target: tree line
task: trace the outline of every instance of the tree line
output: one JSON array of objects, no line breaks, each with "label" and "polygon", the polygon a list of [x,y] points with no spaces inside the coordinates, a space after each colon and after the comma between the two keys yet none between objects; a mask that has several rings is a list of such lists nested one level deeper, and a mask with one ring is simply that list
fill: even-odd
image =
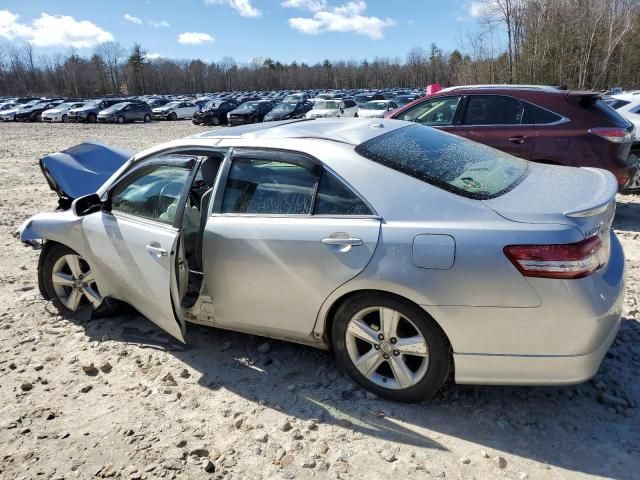
[{"label": "tree line", "polygon": [[525,83],[558,85],[580,89],[604,89],[614,85],[637,89],[640,83],[640,0],[483,0],[474,13],[479,17],[476,26],[460,36],[457,49],[446,53],[434,43],[427,47],[414,47],[403,57],[377,57],[366,60],[328,60],[314,64],[293,62],[287,63],[268,58],[255,60],[248,64],[238,64],[231,56],[212,62],[148,57],[143,46],[136,44],[127,50],[116,42],[99,44],[88,58],[81,56],[73,49],[66,55],[38,56],[31,44],[19,45],[8,43],[0,46],[0,95],[56,95],[87,97],[115,94],[148,94],[191,93],[242,90],[273,90],[323,88],[331,89],[350,88],[423,87],[431,83],[449,85],[495,83]]}]

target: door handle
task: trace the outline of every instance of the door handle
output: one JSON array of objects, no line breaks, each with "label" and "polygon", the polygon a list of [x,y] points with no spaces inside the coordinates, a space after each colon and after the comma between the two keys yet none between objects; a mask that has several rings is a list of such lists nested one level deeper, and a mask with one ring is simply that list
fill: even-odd
[{"label": "door handle", "polygon": [[168,254],[167,250],[163,249],[158,242],[151,242],[145,246],[145,249],[149,252],[153,254],[158,257],[167,256]]},{"label": "door handle", "polygon": [[322,239],[321,242],[326,245],[351,246],[359,246],[363,244],[362,240],[358,238],[354,238],[350,236],[347,237],[343,236],[330,236],[330,237]]},{"label": "door handle", "polygon": [[525,141],[526,137],[524,136],[514,136],[509,138],[509,141],[513,143],[519,144],[523,144]]}]

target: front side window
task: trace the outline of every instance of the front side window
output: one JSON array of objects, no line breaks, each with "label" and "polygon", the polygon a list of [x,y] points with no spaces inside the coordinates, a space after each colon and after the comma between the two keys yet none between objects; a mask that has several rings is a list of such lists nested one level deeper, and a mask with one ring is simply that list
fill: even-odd
[{"label": "front side window", "polygon": [[463,121],[463,125],[520,125],[522,118],[524,109],[520,101],[516,98],[498,95],[473,95],[469,97]]},{"label": "front side window", "polygon": [[525,176],[528,170],[528,162],[484,145],[418,125],[414,125],[397,129],[369,140],[356,147],[356,152],[364,157],[387,167],[459,195],[477,199],[493,198],[507,192],[518,184]]},{"label": "front side window", "polygon": [[460,96],[454,96],[452,97],[440,97],[425,101],[402,112],[395,118],[402,120],[410,121],[429,126],[448,126],[452,125],[457,108],[461,98]]},{"label": "front side window", "polygon": [[247,159],[235,159],[231,167],[223,199],[222,213],[250,214],[297,215],[309,215],[311,211],[315,191],[318,180],[317,175],[303,166],[276,161]]},{"label": "front side window", "polygon": [[168,224],[172,224],[175,218],[179,200],[190,171],[188,167],[161,165],[154,165],[146,168],[142,168],[125,179],[112,190],[111,197],[111,210]]}]

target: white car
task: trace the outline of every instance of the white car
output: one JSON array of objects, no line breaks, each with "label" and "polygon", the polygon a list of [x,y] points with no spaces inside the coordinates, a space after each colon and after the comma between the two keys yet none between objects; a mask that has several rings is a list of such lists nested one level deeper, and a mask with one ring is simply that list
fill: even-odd
[{"label": "white car", "polygon": [[611,97],[611,101],[608,102],[610,106],[616,110],[622,116],[635,126],[636,132],[640,132],[640,91],[635,91],[613,95]]},{"label": "white car", "polygon": [[304,116],[309,119],[324,117],[358,117],[358,107],[354,100],[350,99],[338,100],[340,99],[332,100],[326,100],[318,99],[314,105],[313,109]]},{"label": "white car", "polygon": [[15,116],[18,111],[26,107],[25,105],[21,104],[16,104],[18,105],[14,105],[10,108],[2,110],[0,110],[0,121],[15,121]]},{"label": "white car", "polygon": [[358,116],[364,118],[382,118],[385,114],[391,110],[398,108],[397,104],[391,100],[374,100],[365,103],[360,106],[358,112]]},{"label": "white car", "polygon": [[66,102],[59,105],[54,108],[47,110],[43,112],[41,117],[42,121],[49,122],[68,122],[68,110],[78,108],[84,106],[85,102]]},{"label": "white car", "polygon": [[198,111],[198,107],[194,103],[186,101],[172,101],[161,107],[152,109],[152,115],[153,119],[164,119],[168,120],[191,119],[196,111]]}]

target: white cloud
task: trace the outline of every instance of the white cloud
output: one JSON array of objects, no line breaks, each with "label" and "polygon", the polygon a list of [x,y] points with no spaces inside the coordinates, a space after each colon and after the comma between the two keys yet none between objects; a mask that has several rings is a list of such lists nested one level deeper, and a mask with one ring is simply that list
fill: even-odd
[{"label": "white cloud", "polygon": [[170,23],[164,20],[157,21],[153,20],[149,20],[147,23],[150,27],[157,28],[165,28],[170,27]]},{"label": "white cloud", "polygon": [[18,22],[19,15],[14,14],[7,10],[0,10],[0,37],[3,37],[9,40],[16,38],[26,37],[31,32],[31,28],[28,26]]},{"label": "white cloud", "polygon": [[148,53],[146,56],[147,59],[153,60],[161,58],[163,56],[159,53],[156,52],[152,53]]},{"label": "white cloud", "polygon": [[129,22],[140,25],[141,23],[142,25],[142,20],[138,17],[125,13],[124,15],[124,19]]},{"label": "white cloud", "polygon": [[258,17],[262,15],[262,11],[252,5],[251,2],[253,0],[205,0],[205,4],[210,5],[228,5],[234,9],[240,16],[247,17]]},{"label": "white cloud", "polygon": [[216,40],[212,36],[206,33],[196,32],[185,32],[178,35],[178,43],[183,44],[193,44],[212,43]]},{"label": "white cloud", "polygon": [[0,36],[10,40],[21,39],[39,47],[66,46],[78,48],[89,48],[104,42],[114,41],[114,35],[89,21],[80,21],[70,16],[52,15],[41,13],[40,17],[32,21],[30,25],[17,22],[19,17],[7,10],[0,10]]},{"label": "white cloud", "polygon": [[381,39],[384,35],[384,29],[388,28],[396,24],[391,18],[381,19],[374,16],[369,16],[363,15],[368,6],[364,0],[357,0],[351,1],[337,7],[316,11],[312,18],[298,17],[290,18],[289,23],[291,27],[303,33],[315,35],[326,32],[350,32],[367,36],[373,39]]},{"label": "white cloud", "polygon": [[326,0],[284,0],[280,3],[283,7],[294,8],[299,8],[308,10],[313,11],[318,11],[326,9]]}]

